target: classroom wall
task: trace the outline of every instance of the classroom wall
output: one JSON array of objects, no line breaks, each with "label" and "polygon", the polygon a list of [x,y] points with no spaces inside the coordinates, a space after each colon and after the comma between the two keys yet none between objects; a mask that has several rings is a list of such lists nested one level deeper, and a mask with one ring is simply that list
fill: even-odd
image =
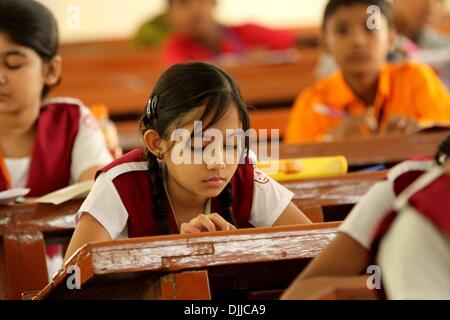
[{"label": "classroom wall", "polygon": [[[158,14],[165,9],[166,0],[37,0],[48,6],[56,16],[60,27],[62,43],[85,41],[92,41],[106,39],[121,39],[130,37],[139,25],[150,17]],[[218,0],[217,16],[219,20],[225,23],[234,24],[251,21],[274,27],[297,27],[315,25],[320,23],[322,12],[327,0]],[[450,0],[446,0],[446,6],[450,12]]]},{"label": "classroom wall", "polygon": [[[165,0],[37,0],[50,8],[57,18],[60,28],[62,43],[71,42],[121,38],[128,38],[142,22],[165,9]],[[322,11],[327,0],[218,0],[217,16],[219,20],[225,23],[235,24],[243,22],[252,21],[275,27],[294,27],[314,25],[319,23]]]}]

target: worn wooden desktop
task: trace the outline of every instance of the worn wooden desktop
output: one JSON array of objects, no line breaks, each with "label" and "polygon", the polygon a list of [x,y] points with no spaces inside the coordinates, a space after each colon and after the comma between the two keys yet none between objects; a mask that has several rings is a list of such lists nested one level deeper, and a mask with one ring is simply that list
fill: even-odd
[{"label": "worn wooden desktop", "polygon": [[354,167],[381,164],[395,164],[417,155],[426,155],[434,157],[441,142],[450,134],[450,130],[441,130],[436,132],[427,132],[411,135],[405,135],[401,134],[386,136],[367,137],[355,138],[342,141],[319,143],[313,143],[298,145],[286,145],[284,144],[280,146],[280,159],[328,156],[341,155],[345,157],[350,167]]},{"label": "worn wooden desktop", "polygon": [[82,200],[74,200],[58,206],[47,204],[37,204],[33,203],[8,206],[0,206],[0,299],[20,299],[22,292],[42,289],[48,282],[48,276],[45,251],[45,243],[60,242],[67,242],[73,232],[75,226],[74,215],[78,210]]},{"label": "worn wooden desktop", "polygon": [[[248,292],[284,289],[313,257],[314,258],[335,236],[337,223],[241,230],[230,232],[189,235],[176,235],[107,242],[86,245],[77,252],[48,286],[35,297],[35,299],[202,299],[233,297],[247,297]],[[66,284],[74,264],[80,271],[81,290],[69,290]]]}]

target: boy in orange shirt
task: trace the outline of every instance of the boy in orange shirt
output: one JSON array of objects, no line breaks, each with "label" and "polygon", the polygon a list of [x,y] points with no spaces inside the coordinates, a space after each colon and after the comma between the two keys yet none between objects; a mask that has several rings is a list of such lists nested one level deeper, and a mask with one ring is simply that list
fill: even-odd
[{"label": "boy in orange shirt", "polygon": [[410,63],[387,65],[386,58],[395,41],[390,4],[383,0],[330,0],[324,12],[323,27],[327,49],[335,58],[341,69],[338,73],[321,80],[306,90],[298,97],[292,110],[285,138],[286,143],[300,143],[316,141],[344,139],[353,135],[388,133],[412,133],[425,126],[450,123],[450,96],[432,69],[425,65]]}]

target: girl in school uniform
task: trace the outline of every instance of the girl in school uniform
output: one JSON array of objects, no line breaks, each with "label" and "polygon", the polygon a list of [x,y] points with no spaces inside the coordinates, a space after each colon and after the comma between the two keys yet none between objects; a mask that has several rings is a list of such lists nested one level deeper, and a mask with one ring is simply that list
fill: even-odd
[{"label": "girl in school uniform", "polygon": [[375,239],[372,245],[372,254],[381,269],[383,292],[387,298],[395,300],[450,299],[450,161],[444,166],[435,168],[422,176],[410,186],[396,199],[393,205],[393,211],[385,217],[375,233]]},{"label": "girl in school uniform", "polygon": [[[374,258],[376,254],[376,244],[375,239],[381,235],[380,226],[386,225],[386,220],[391,216],[397,197],[402,198],[406,189],[416,181],[428,175],[442,172],[443,164],[449,165],[448,158],[450,154],[450,135],[440,146],[437,156],[433,159],[423,156],[419,156],[404,162],[391,169],[385,180],[376,184],[353,209],[339,228],[337,236],[308,266],[297,278],[283,295],[282,299],[308,299],[326,288],[331,289],[345,285],[351,282],[365,286],[371,273],[367,273],[368,267],[374,264]],[[446,209],[446,198],[440,198],[433,204]],[[443,197],[446,193],[440,192]]]},{"label": "girl in school uniform", "polygon": [[105,140],[89,110],[78,100],[66,98],[45,100],[50,90],[59,83],[61,75],[61,58],[58,54],[58,29],[55,19],[47,8],[35,1],[21,0],[1,0],[0,5],[0,179],[0,192],[15,187],[26,187],[30,189],[29,197],[38,197],[67,186],[72,183],[92,179],[97,169],[110,162],[112,158],[107,148]]},{"label": "girl in school uniform", "polygon": [[58,29],[55,19],[47,8],[35,1],[21,0],[1,0],[0,5],[0,156],[1,161],[0,190],[5,190],[12,187],[27,187],[31,189],[29,197],[37,197],[67,186],[72,183],[92,179],[97,169],[112,161],[104,137],[90,111],[79,100],[66,98],[45,100],[50,90],[59,83],[61,76],[61,58],[58,54]]},{"label": "girl in school uniform", "polygon": [[[243,139],[239,132],[248,130],[250,126],[247,108],[233,79],[220,68],[201,62],[173,65],[161,76],[153,90],[141,122],[141,130],[145,144],[145,150],[134,150],[98,172],[96,181],[91,192],[81,207],[77,216],[77,226],[67,252],[66,259],[85,243],[130,237],[138,237],[174,233],[194,233],[212,231],[233,230],[237,228],[273,226],[311,223],[291,201],[294,194],[256,169],[247,144],[240,145],[237,141]],[[195,164],[178,160],[182,151],[189,161],[198,156],[203,157],[208,148],[216,147],[214,153],[223,154],[223,157],[205,158]],[[182,130],[189,139],[194,136],[194,144],[176,138],[177,129]],[[206,139],[213,132],[227,138]],[[198,132],[204,138],[200,144],[195,142]],[[223,161],[225,157],[233,161]]]}]

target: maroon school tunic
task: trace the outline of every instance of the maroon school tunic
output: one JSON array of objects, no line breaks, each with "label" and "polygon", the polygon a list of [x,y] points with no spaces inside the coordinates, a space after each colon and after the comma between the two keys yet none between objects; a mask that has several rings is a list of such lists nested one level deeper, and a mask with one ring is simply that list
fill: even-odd
[{"label": "maroon school tunic", "polygon": [[[149,172],[146,165],[147,161],[146,157],[143,151],[139,149],[135,149],[127,154],[108,165],[98,172],[97,177],[101,172],[106,173],[114,171],[112,182],[116,189],[128,213],[128,234],[130,238],[152,236],[158,233],[155,215],[155,208],[152,197],[152,188],[149,176]],[[251,213],[253,198],[254,176],[254,165],[248,161],[239,165],[232,179],[233,213],[239,228],[247,228],[252,227],[249,221]],[[168,205],[168,198],[164,199],[169,215],[169,220],[173,230],[178,230],[173,213]],[[211,205],[211,211],[220,213],[220,204],[217,198],[213,198]]]},{"label": "maroon school tunic", "polygon": [[[30,189],[29,197],[38,197],[68,186],[70,181],[70,174],[72,151],[79,127],[80,115],[80,107],[77,103],[59,102],[56,100],[41,107],[39,117],[37,121],[37,130],[36,139],[33,150],[27,183],[26,187]],[[0,169],[0,191],[8,190],[8,185],[4,175]]]}]

